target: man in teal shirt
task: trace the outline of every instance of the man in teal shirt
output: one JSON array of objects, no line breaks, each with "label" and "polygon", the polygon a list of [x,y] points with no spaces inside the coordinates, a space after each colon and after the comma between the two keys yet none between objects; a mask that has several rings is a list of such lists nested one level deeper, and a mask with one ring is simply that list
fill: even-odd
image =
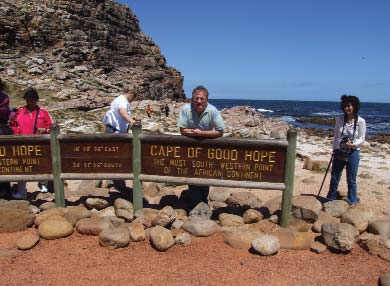
[{"label": "man in teal shirt", "polygon": [[[191,103],[185,104],[180,110],[179,117],[177,123],[178,126],[182,135],[192,137],[215,138],[222,136],[224,129],[224,123],[220,113],[216,107],[208,103],[208,91],[205,87],[200,85],[193,90]],[[189,189],[192,200],[193,206],[196,206],[199,202],[203,202],[207,203],[207,200],[209,192],[209,186],[205,186],[189,185]]]}]

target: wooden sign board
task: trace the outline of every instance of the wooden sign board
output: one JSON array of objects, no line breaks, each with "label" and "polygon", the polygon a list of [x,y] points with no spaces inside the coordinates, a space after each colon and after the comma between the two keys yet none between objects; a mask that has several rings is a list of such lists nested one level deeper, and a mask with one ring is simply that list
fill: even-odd
[{"label": "wooden sign board", "polygon": [[21,137],[14,140],[5,140],[0,143],[0,175],[31,175],[52,174],[52,166],[50,142],[48,140],[45,142],[37,142],[23,143],[27,140],[20,141]]},{"label": "wooden sign board", "polygon": [[118,141],[110,142],[100,141],[96,142],[88,141],[81,141],[74,140],[70,141],[60,142],[61,154],[61,164],[63,173],[132,173],[132,145],[131,141]]},{"label": "wooden sign board", "polygon": [[230,144],[224,145],[222,140],[218,140],[213,144],[206,145],[202,144],[197,145],[192,143],[184,142],[169,143],[159,142],[143,142],[141,154],[141,173],[147,175],[216,179],[223,180],[246,181],[261,182],[284,183],[284,172],[286,156],[286,148],[265,146],[263,147],[235,145]]}]

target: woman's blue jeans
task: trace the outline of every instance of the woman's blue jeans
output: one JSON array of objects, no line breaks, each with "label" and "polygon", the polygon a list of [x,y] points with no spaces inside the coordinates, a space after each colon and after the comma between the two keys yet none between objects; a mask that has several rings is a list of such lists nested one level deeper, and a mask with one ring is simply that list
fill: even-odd
[{"label": "woman's blue jeans", "polygon": [[326,197],[330,200],[336,200],[337,191],[339,183],[342,173],[344,166],[346,166],[347,182],[348,186],[348,203],[352,205],[357,204],[358,201],[357,196],[357,185],[356,181],[358,169],[360,158],[360,150],[355,150],[348,154],[348,161],[346,162],[338,158],[336,152],[335,154],[332,166],[330,186],[329,191]]}]

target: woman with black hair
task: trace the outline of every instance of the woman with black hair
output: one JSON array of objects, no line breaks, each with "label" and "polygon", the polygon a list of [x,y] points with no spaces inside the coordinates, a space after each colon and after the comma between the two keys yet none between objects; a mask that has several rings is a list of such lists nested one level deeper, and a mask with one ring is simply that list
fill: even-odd
[{"label": "woman with black hair", "polygon": [[348,187],[348,196],[347,201],[350,205],[354,205],[358,203],[356,178],[360,159],[360,146],[365,142],[366,128],[366,124],[364,119],[358,115],[360,107],[360,102],[358,97],[349,95],[343,95],[341,98],[341,109],[343,110],[343,114],[336,117],[336,121],[333,142],[333,154],[334,158],[332,166],[331,178],[329,191],[326,198],[330,200],[335,200],[338,193],[338,186],[344,166],[346,166],[347,181]]}]

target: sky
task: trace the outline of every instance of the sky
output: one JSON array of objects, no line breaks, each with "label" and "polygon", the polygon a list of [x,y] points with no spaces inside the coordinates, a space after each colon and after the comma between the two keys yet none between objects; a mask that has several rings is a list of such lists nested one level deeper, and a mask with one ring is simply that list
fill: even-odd
[{"label": "sky", "polygon": [[187,97],[191,96],[192,89],[197,85],[201,84],[209,88],[210,98],[231,99],[257,99],[338,101],[342,94],[351,94],[357,96],[364,102],[390,102],[390,0],[238,0],[121,0],[119,2],[130,7],[140,21],[141,30],[152,38],[155,43],[159,46],[169,65],[179,70],[184,77],[184,89]]}]

